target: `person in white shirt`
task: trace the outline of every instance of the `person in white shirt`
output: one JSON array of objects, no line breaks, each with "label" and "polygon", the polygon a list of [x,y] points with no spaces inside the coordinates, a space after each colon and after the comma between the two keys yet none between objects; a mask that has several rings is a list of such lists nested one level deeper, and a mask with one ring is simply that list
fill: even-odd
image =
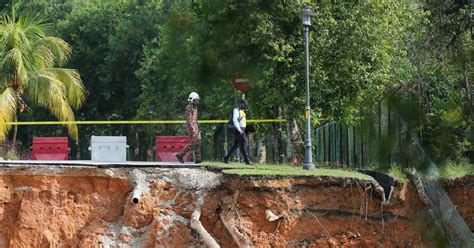
[{"label": "person in white shirt", "polygon": [[248,103],[246,99],[241,99],[239,108],[235,108],[233,111],[232,120],[233,127],[235,128],[234,137],[234,143],[227,153],[224,158],[224,163],[229,163],[230,156],[239,148],[244,157],[245,163],[249,165],[255,164],[250,161],[248,149],[248,138],[245,130],[247,126],[247,120],[245,111],[248,107]]}]

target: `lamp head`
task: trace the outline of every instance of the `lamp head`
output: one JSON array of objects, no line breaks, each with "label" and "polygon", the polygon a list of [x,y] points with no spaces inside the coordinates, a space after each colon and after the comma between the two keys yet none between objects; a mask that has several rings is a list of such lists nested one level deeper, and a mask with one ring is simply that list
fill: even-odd
[{"label": "lamp head", "polygon": [[306,4],[305,6],[304,4],[303,9],[301,12],[302,23],[304,27],[311,27],[311,17],[315,15],[315,14]]}]

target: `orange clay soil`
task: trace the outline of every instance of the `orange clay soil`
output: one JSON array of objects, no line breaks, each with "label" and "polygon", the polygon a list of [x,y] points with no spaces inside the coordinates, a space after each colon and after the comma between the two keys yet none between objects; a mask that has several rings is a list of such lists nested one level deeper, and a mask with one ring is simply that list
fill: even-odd
[{"label": "orange clay soil", "polygon": [[[201,209],[201,223],[221,247],[238,247],[237,243],[260,247],[414,247],[429,245],[429,240],[422,240],[423,229],[430,223],[418,217],[425,207],[412,186],[406,183],[397,183],[389,204],[382,206],[380,198],[373,190],[370,182],[351,179],[333,178],[272,178],[230,176],[196,169],[142,169],[141,173],[147,177],[138,204],[131,202],[132,191],[138,186],[130,175],[133,169],[117,169],[32,167],[0,168],[0,247],[181,247],[204,246],[202,239],[190,226],[191,216],[196,208]],[[447,192],[470,227],[474,228],[474,177],[467,177],[446,183]],[[273,221],[267,220],[268,209],[278,218]]]}]

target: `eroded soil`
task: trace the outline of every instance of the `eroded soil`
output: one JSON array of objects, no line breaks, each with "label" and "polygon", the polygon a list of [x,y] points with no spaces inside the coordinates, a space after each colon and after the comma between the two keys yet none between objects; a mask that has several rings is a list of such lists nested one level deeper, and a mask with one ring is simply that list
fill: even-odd
[{"label": "eroded soil", "polygon": [[[382,204],[381,199],[370,182],[351,179],[322,178],[282,178],[272,179],[229,176],[198,169],[143,169],[139,171],[147,177],[137,205],[131,202],[132,191],[138,186],[131,176],[133,169],[64,168],[43,167],[0,168],[0,247],[178,247],[205,246],[201,238],[190,226],[191,215],[198,207],[202,212],[200,220],[203,226],[222,247],[236,247],[240,244],[262,247],[417,247],[428,244],[430,240],[422,240],[427,224],[417,218],[425,207],[413,187],[406,183],[397,183],[389,204]],[[448,194],[472,230],[474,229],[474,176],[445,183]],[[266,218],[269,209],[276,220],[270,221]]]}]

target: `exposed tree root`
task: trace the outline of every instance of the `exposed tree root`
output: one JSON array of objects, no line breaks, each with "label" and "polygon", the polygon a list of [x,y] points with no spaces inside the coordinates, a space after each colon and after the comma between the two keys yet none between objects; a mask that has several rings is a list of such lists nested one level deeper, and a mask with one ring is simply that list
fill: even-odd
[{"label": "exposed tree root", "polygon": [[236,243],[240,248],[247,247],[253,247],[252,243],[241,233],[239,231],[229,220],[233,218],[229,212],[225,213],[223,212],[220,214],[220,218],[226,228]]},{"label": "exposed tree root", "polygon": [[219,248],[220,246],[216,241],[207,231],[203,226],[199,219],[200,219],[201,214],[201,210],[202,209],[198,208],[193,212],[190,224],[193,229],[197,231],[206,245],[211,248]]},{"label": "exposed tree root", "polygon": [[306,210],[307,213],[314,217],[317,222],[326,233],[329,238],[332,239],[331,235],[330,234],[324,226],[323,224],[322,226],[322,224],[317,217],[317,216],[310,212],[311,211]]}]

